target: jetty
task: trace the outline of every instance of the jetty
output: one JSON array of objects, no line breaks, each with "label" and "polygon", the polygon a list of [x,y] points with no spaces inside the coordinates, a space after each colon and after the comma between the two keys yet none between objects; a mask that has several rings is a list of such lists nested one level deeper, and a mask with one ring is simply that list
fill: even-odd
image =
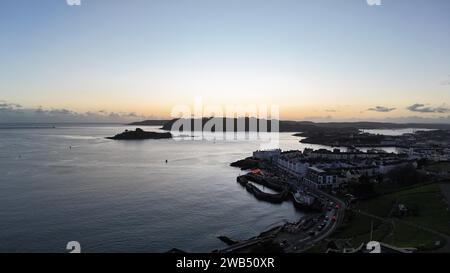
[{"label": "jetty", "polygon": [[[255,196],[259,200],[266,201],[272,203],[280,203],[287,200],[289,197],[289,192],[288,188],[285,188],[273,185],[262,179],[255,179],[255,177],[248,174],[246,175],[242,175],[237,177],[237,182],[247,189],[247,191]],[[261,190],[256,186],[252,183],[257,183],[279,192],[280,193],[267,193]],[[251,179],[252,182],[248,181]]]}]

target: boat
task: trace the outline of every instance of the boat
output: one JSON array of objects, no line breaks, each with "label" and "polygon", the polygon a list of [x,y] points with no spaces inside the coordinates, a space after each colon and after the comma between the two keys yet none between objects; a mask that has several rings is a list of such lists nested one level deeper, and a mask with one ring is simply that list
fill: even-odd
[{"label": "boat", "polygon": [[302,190],[301,191],[300,189],[295,192],[292,193],[293,201],[295,207],[301,209],[313,209],[316,199],[314,197],[307,194]]}]

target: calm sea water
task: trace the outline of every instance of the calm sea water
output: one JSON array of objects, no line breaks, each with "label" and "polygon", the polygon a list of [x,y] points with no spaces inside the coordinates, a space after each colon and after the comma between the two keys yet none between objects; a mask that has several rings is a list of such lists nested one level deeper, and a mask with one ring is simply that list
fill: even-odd
[{"label": "calm sea water", "polygon": [[[220,235],[241,239],[256,235],[274,224],[290,220],[296,220],[304,215],[294,209],[291,203],[276,205],[258,201],[235,182],[240,170],[229,166],[230,162],[249,156],[261,144],[257,141],[179,141],[169,140],[115,141],[104,139],[131,127],[122,126],[62,125],[55,128],[32,128],[0,129],[0,252],[65,252],[67,241],[78,240],[84,252],[157,252],[166,251],[174,247],[195,252],[208,251],[225,246],[216,237]],[[284,149],[296,149],[304,147],[290,134],[281,134],[280,146]],[[157,128],[143,127],[148,130]]]},{"label": "calm sea water", "polygon": [[[290,202],[276,205],[258,201],[235,181],[241,170],[228,166],[231,162],[251,155],[252,151],[259,149],[261,143],[255,140],[222,141],[180,140],[113,141],[104,138],[134,127],[105,125],[60,125],[55,128],[11,128],[7,126],[0,129],[0,252],[65,252],[67,241],[80,241],[83,252],[164,252],[174,247],[193,252],[204,252],[225,246],[215,237],[225,235],[237,239],[243,239],[254,236],[280,222],[297,220],[304,215],[295,210]],[[301,144],[291,133],[281,133],[280,146],[283,150],[302,149],[306,147],[321,148],[326,146]],[[147,130],[157,130],[157,127],[142,127]]]}]

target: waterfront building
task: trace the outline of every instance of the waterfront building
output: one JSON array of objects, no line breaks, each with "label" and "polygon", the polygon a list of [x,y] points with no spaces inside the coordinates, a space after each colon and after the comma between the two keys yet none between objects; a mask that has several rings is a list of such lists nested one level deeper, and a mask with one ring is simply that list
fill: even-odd
[{"label": "waterfront building", "polygon": [[303,152],[298,150],[292,151],[282,152],[278,150],[274,152],[269,151],[257,152],[254,155],[264,159],[268,158],[272,159],[273,164],[295,176],[300,181],[307,185],[317,188],[327,188],[334,189],[344,187],[348,183],[352,181],[358,181],[362,176],[375,178],[379,175],[384,175],[396,168],[402,167],[410,164],[417,169],[417,159],[410,156],[404,153],[398,154],[385,152],[381,150],[373,149],[364,152],[354,149],[342,153],[338,148],[332,151],[324,149],[313,150],[305,148]]},{"label": "waterfront building", "polygon": [[257,158],[261,160],[268,160],[266,161],[276,162],[281,153],[281,149],[273,149],[271,150],[260,150],[253,152],[253,157]]},{"label": "waterfront building", "polygon": [[339,186],[337,173],[331,172],[315,167],[308,167],[306,175],[303,180],[305,184],[315,188],[335,188]]}]

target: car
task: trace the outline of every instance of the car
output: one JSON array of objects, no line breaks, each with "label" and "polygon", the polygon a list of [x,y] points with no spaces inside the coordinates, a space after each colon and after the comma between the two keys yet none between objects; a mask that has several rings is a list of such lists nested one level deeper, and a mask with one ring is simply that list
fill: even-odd
[{"label": "car", "polygon": [[335,208],[338,209],[340,208],[339,204],[336,204]]},{"label": "car", "polygon": [[336,220],[337,222],[337,217],[335,216],[334,216],[330,219],[335,222]]}]

